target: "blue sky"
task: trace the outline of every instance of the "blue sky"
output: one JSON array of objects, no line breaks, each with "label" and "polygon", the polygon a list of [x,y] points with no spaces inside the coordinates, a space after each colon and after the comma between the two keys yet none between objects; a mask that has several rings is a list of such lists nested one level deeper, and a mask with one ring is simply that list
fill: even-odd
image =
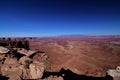
[{"label": "blue sky", "polygon": [[0,37],[15,37],[36,36],[34,37],[49,36],[68,35],[114,35],[120,35],[120,1],[118,0],[0,0]]}]

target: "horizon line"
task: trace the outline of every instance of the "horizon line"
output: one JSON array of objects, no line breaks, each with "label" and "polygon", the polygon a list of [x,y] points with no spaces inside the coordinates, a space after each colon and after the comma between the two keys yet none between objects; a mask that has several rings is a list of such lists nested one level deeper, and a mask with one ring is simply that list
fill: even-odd
[{"label": "horizon line", "polygon": [[47,37],[63,37],[72,36],[70,37],[78,36],[82,36],[80,37],[87,36],[92,36],[90,37],[94,36],[92,37],[96,36],[100,37],[98,36],[120,36],[118,33],[118,35],[116,34],[117,35],[113,34],[108,34],[96,35],[87,35],[75,34],[76,35],[73,34],[71,35],[57,35],[45,36],[0,36],[0,38],[4,38],[3,37],[7,38],[11,37],[9,38],[18,38],[29,37],[27,38],[32,37],[38,37],[42,38]]}]

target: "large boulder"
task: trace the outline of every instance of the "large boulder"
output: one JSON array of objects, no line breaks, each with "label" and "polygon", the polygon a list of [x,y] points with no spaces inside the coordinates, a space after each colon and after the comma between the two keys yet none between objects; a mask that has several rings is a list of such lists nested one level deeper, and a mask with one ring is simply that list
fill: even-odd
[{"label": "large boulder", "polygon": [[42,78],[45,68],[43,64],[41,63],[42,64],[38,64],[32,63],[32,65],[31,63],[29,67],[30,69],[30,75],[31,75],[30,79],[38,79]]},{"label": "large boulder", "polygon": [[9,52],[10,50],[4,47],[0,46],[0,53],[4,54]]}]

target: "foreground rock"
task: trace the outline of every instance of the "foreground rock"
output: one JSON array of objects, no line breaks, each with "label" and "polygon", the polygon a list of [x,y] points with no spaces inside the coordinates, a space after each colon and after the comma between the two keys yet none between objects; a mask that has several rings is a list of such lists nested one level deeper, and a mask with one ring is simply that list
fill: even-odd
[{"label": "foreground rock", "polygon": [[22,72],[22,66],[17,63],[16,59],[11,58],[7,58],[4,63],[1,67],[1,72],[3,76],[9,77],[9,80],[21,80]]},{"label": "foreground rock", "polygon": [[1,74],[4,76],[9,77],[9,80],[14,80],[29,79],[38,79],[42,78],[45,68],[45,67],[44,63],[39,63],[41,62],[34,61],[34,63],[32,63],[26,64],[25,62],[26,60],[30,61],[32,60],[25,56],[23,57],[19,60],[19,64],[18,61],[16,59],[12,58],[7,58],[4,63],[1,67]]},{"label": "foreground rock", "polygon": [[32,63],[32,65],[31,63],[29,67],[30,69],[30,75],[31,75],[30,79],[38,79],[42,78],[45,68],[43,64],[38,64]]},{"label": "foreground rock", "polygon": [[3,53],[8,53],[10,50],[4,47],[0,46],[0,53],[5,54]]},{"label": "foreground rock", "polygon": [[[1,69],[0,73],[1,72],[0,74],[3,76],[5,76],[9,78],[9,80],[15,80],[30,79],[41,79],[45,70],[46,66],[44,61],[46,61],[47,57],[45,54],[41,54],[36,52],[36,51],[27,50],[22,48],[14,48],[12,49],[11,47],[11,51],[8,49],[4,47],[0,47],[0,53],[3,53],[1,54],[0,54],[0,71]],[[25,54],[19,58],[16,56],[14,55],[18,55],[21,54]],[[32,58],[36,55],[40,55],[41,56],[37,56],[36,59],[34,59]],[[2,54],[5,53],[7,54],[7,56],[3,55]],[[12,51],[14,50],[17,51],[13,53]],[[33,57],[28,57],[31,56]]]}]

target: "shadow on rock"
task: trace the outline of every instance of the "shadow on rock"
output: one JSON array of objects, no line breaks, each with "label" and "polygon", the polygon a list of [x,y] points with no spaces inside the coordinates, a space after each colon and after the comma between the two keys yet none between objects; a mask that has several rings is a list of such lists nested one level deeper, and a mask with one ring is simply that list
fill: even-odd
[{"label": "shadow on rock", "polygon": [[8,80],[9,78],[4,76],[0,76],[0,80]]},{"label": "shadow on rock", "polygon": [[107,75],[104,77],[95,77],[82,75],[77,75],[79,74],[74,73],[70,70],[68,70],[70,69],[66,70],[62,68],[60,71],[61,72],[44,72],[43,77],[44,78],[46,78],[50,76],[62,76],[64,80],[113,80],[113,78],[112,77]]}]

